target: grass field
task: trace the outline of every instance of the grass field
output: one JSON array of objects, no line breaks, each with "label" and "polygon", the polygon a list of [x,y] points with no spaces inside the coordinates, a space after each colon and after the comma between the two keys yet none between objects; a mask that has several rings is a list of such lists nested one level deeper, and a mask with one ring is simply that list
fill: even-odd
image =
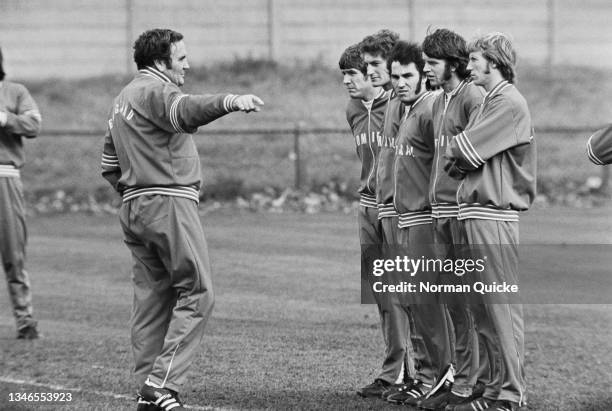
[{"label": "grass field", "polygon": [[[217,301],[201,350],[193,364],[183,397],[187,404],[197,404],[200,409],[321,409],[393,410],[406,408],[387,405],[379,400],[364,400],[354,395],[354,389],[372,380],[380,366],[383,346],[375,306],[359,304],[359,259],[355,216],[348,214],[269,214],[220,209],[203,216],[213,263]],[[31,218],[28,268],[32,276],[36,313],[46,338],[32,342],[17,342],[4,282],[0,281],[0,410],[123,410],[136,409],[131,398],[136,388],[131,384],[128,324],[131,301],[130,260],[115,217],[80,214]],[[529,410],[603,411],[612,409],[612,328],[612,305],[590,303],[591,299],[565,299],[583,304],[546,304],[525,306]],[[522,220],[521,237],[524,244],[612,244],[612,208],[588,210],[562,209],[534,210]],[[612,253],[600,245],[589,260],[569,256],[570,263],[555,266],[558,273],[583,272],[610,266]],[[73,401],[65,404],[8,403],[10,392],[71,392]],[[612,304],[612,290],[607,283],[593,285],[611,301],[598,301]],[[552,261],[540,255],[542,270]]]}]

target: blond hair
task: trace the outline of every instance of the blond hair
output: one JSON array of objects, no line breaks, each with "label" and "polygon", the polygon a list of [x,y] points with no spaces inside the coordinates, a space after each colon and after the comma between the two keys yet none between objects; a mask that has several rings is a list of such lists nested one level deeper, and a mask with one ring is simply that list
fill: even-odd
[{"label": "blond hair", "polygon": [[515,76],[516,52],[509,36],[500,32],[492,32],[476,38],[469,43],[468,48],[468,52],[480,52],[489,62],[494,63],[504,79],[513,84]]}]

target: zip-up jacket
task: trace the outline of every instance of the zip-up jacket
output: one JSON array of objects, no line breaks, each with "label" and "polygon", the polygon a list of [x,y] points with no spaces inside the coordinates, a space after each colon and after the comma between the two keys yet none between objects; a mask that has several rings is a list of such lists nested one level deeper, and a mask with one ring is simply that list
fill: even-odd
[{"label": "zip-up jacket", "polygon": [[587,145],[587,154],[589,158],[594,164],[601,165],[612,164],[612,124],[595,132],[589,139]]},{"label": "zip-up jacket", "polygon": [[392,92],[386,109],[383,130],[381,138],[379,142],[380,146],[377,169],[376,197],[379,213],[377,218],[393,217],[398,216],[393,204],[394,186],[394,168],[395,144],[400,121],[405,107],[399,98]]},{"label": "zip-up jacket", "polygon": [[199,126],[206,124],[232,111],[234,101],[237,96],[230,94],[208,95],[191,95],[185,94],[161,72],[153,68],[149,67],[139,71],[135,77],[121,92],[115,99],[109,117],[102,158],[102,175],[122,194],[124,202],[141,195],[158,194],[188,198],[198,202],[201,179],[201,168],[198,154],[192,135]]},{"label": "zip-up jacket", "polygon": [[399,227],[402,228],[431,223],[432,219],[428,192],[433,156],[435,147],[434,140],[432,114],[432,108],[435,97],[434,93],[428,91],[421,95],[406,111],[399,126],[396,143],[394,171],[394,206],[399,215]]},{"label": "zip-up jacket", "polygon": [[351,99],[348,104],[346,111],[346,117],[355,141],[357,155],[361,162],[361,168],[360,185],[358,191],[360,195],[360,205],[372,208],[377,208],[376,195],[376,173],[377,161],[379,150],[378,142],[381,138],[385,112],[388,100],[388,93],[381,89],[380,94],[373,99],[371,106],[367,106],[361,99]]},{"label": "zip-up jacket", "polygon": [[463,132],[459,133],[451,142],[446,153],[449,160],[447,167],[450,171],[454,168],[458,175],[463,175],[457,194],[457,201],[459,205],[459,219],[484,219],[504,221],[518,221],[518,212],[527,210],[535,197],[536,189],[536,148],[530,114],[525,99],[513,85],[504,80],[497,85],[486,95],[482,106]]},{"label": "zip-up jacket", "polygon": [[1,81],[0,86],[0,112],[2,112],[0,122],[0,177],[19,177],[19,169],[23,167],[25,160],[23,145],[23,138],[35,138],[40,131],[41,125],[41,116],[38,107],[26,88],[21,84],[5,81]]},{"label": "zip-up jacket", "polygon": [[451,138],[464,130],[472,116],[476,113],[485,93],[483,89],[464,79],[448,96],[443,92],[436,99],[433,106],[433,115],[435,142],[435,151],[429,190],[433,218],[458,217],[458,206],[456,200],[456,194],[458,186],[458,181],[453,179],[444,172],[445,159],[444,155]]}]

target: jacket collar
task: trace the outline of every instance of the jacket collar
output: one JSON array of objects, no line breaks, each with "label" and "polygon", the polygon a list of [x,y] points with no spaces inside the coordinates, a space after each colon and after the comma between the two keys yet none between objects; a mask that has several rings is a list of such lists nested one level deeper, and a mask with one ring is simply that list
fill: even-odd
[{"label": "jacket collar", "polygon": [[489,99],[496,94],[500,93],[500,92],[506,88],[511,86],[511,82],[510,84],[507,80],[502,80],[486,94],[485,99]]},{"label": "jacket collar", "polygon": [[411,110],[415,108],[419,103],[428,97],[434,94],[433,93],[432,91],[426,91],[422,94],[411,104],[410,109]]},{"label": "jacket collar", "polygon": [[138,71],[139,73],[149,77],[151,77],[163,82],[172,83],[172,82],[165,74],[153,67],[149,66],[145,68]]},{"label": "jacket collar", "polygon": [[409,106],[407,106],[404,115],[404,119],[408,118],[409,115],[422,101],[431,96],[434,95],[434,92],[428,90],[423,93]]},{"label": "jacket collar", "polygon": [[445,93],[451,98],[455,96],[462,91],[469,82],[469,80],[464,79],[449,93]]}]

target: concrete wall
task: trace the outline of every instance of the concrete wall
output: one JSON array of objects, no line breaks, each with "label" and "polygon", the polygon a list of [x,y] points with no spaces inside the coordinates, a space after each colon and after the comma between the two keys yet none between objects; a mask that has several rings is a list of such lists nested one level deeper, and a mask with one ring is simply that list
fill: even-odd
[{"label": "concrete wall", "polygon": [[537,63],[569,64],[612,68],[612,31],[607,24],[612,18],[612,2],[605,0],[460,0],[213,0],[0,0],[0,43],[5,55],[5,68],[12,78],[57,77],[71,77],[132,72],[131,45],[140,32],[153,27],[170,27],[185,34],[191,65],[197,65],[246,56],[269,58],[284,62],[317,60],[324,64],[335,65],[339,55],[346,46],[383,27],[398,31],[403,38],[421,41],[429,27],[449,27],[469,39],[479,32],[504,31],[514,36],[520,58]]}]

